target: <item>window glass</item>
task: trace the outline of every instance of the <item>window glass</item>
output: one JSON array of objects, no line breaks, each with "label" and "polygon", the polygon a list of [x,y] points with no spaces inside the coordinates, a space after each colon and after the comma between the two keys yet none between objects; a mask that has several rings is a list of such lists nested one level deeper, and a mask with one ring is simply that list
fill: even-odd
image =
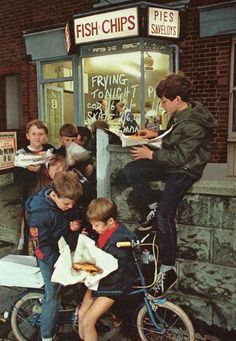
[{"label": "window glass", "polygon": [[5,115],[4,114],[5,118],[4,121],[6,121],[6,127],[4,127],[8,130],[14,129],[18,129],[22,128],[23,124],[22,119],[23,121],[22,108],[22,98],[21,79],[20,75],[12,75],[5,77],[4,82],[5,83],[3,96],[5,97],[4,104],[5,102],[4,108],[1,108]]},{"label": "window glass", "polygon": [[233,132],[236,132],[236,90],[234,90],[233,93],[233,124],[232,128]]},{"label": "window glass", "polygon": [[72,61],[58,61],[54,62],[43,64],[42,69],[43,80],[50,79],[54,79],[54,78],[58,79],[68,77],[72,77]]},{"label": "window glass", "polygon": [[49,142],[56,146],[59,144],[58,138],[59,134],[59,130],[61,126],[65,123],[74,123],[74,92],[70,90],[73,86],[73,81],[63,82],[48,83],[43,85],[42,90],[43,88],[44,110],[44,120],[48,127],[49,131]]},{"label": "window glass", "polygon": [[116,110],[116,103],[121,101],[134,113],[140,113],[140,84],[141,72],[140,68],[141,60],[141,56],[140,52],[130,52],[132,53],[101,56],[86,58],[83,59],[83,87],[84,91],[85,117],[85,124],[88,125],[92,124],[97,119],[102,119],[108,121],[111,126],[119,126],[120,122],[120,117]]},{"label": "window glass", "polygon": [[[156,113],[162,113],[159,103],[156,97],[155,90],[157,82],[165,76],[169,71],[169,55],[157,52],[144,53],[144,60],[142,57],[142,52],[129,52],[112,55],[89,57],[83,59],[83,82],[84,104],[84,123],[89,126],[98,119],[106,120],[109,124],[110,128],[120,128],[122,121],[122,114],[117,109],[117,103],[120,102],[124,103],[126,108],[131,111],[140,128],[141,124],[141,114],[145,114],[144,109],[146,101],[151,103],[151,109],[156,110]],[[144,82],[142,79],[142,70],[144,70]],[[143,97],[144,103],[140,102]],[[142,60],[145,62],[142,64]]]},{"label": "window glass", "polygon": [[145,97],[144,113],[145,117],[145,126],[150,129],[165,129],[167,124],[167,118],[161,105],[160,100],[156,95],[156,87],[160,80],[165,77],[169,70],[170,56],[166,54],[155,52],[144,52],[144,61],[145,83],[144,87]]},{"label": "window glass", "polygon": [[234,77],[233,80],[234,78],[233,86],[236,87],[236,44],[234,44],[234,67],[233,74],[234,72]]},{"label": "window glass", "polygon": [[232,72],[232,108],[232,131],[235,132],[236,132],[236,42],[233,46],[233,52],[234,50],[233,56],[234,60],[233,58],[232,65],[233,65]]}]

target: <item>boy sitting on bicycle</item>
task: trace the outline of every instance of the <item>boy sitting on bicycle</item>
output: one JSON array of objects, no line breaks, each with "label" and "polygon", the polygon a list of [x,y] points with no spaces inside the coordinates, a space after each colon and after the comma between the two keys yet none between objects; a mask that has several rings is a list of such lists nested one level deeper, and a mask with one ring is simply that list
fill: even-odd
[{"label": "boy sitting on bicycle", "polygon": [[54,270],[54,264],[59,256],[58,241],[62,235],[66,239],[70,236],[70,231],[74,232],[80,230],[80,221],[77,212],[72,212],[72,208],[82,195],[82,186],[76,174],[72,171],[62,171],[56,173],[52,182],[52,186],[44,189],[27,199],[25,206],[26,210],[26,217],[29,228],[30,236],[30,243],[38,262],[43,278],[45,286],[45,296],[42,307],[42,311],[40,331],[41,335],[43,341],[51,341],[54,335],[56,322],[60,304],[59,284],[51,282],[51,278]]},{"label": "boy sitting on bicycle", "polygon": [[117,298],[125,292],[130,290],[135,278],[137,278],[137,274],[131,250],[130,248],[123,248],[121,249],[116,246],[116,242],[136,239],[136,235],[126,229],[127,228],[116,220],[117,214],[117,205],[112,201],[105,198],[96,198],[89,204],[87,212],[87,217],[93,228],[99,235],[97,242],[97,247],[114,256],[118,261],[118,269],[107,276],[100,281],[97,292],[89,289],[86,292],[81,306],[78,312],[79,328],[79,335],[82,340],[89,341],[97,341],[98,337],[95,325],[97,321],[113,304]]}]

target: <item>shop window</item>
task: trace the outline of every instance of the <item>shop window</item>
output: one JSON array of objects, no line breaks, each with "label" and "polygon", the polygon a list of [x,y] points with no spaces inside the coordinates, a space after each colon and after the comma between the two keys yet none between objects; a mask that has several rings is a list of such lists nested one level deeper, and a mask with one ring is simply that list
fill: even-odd
[{"label": "shop window", "polygon": [[20,75],[11,75],[0,78],[0,127],[1,131],[8,130],[14,130],[22,128],[23,124],[22,111],[22,97],[21,80]]},{"label": "shop window", "polygon": [[231,89],[230,93],[232,94],[231,103],[232,121],[232,131],[236,138],[236,38],[234,39],[232,50],[232,63],[231,76]]},{"label": "shop window", "polygon": [[236,157],[236,37],[233,37],[232,43],[231,60],[230,84],[230,92],[229,109],[229,113],[228,136],[228,145],[227,166],[227,170],[228,176],[236,176],[236,161],[235,163]]},{"label": "shop window", "polygon": [[43,78],[41,88],[42,86],[43,108],[43,118],[48,127],[49,131],[49,137],[50,143],[54,144],[55,146],[59,143],[58,139],[60,126],[68,122],[74,123],[74,84],[72,68],[72,61],[54,61],[56,62],[44,63],[42,66],[42,74]]},{"label": "shop window", "polygon": [[[116,109],[117,102],[121,101],[134,115],[140,127],[147,110],[155,112],[157,116],[161,116],[163,111],[160,105],[160,101],[156,96],[155,90],[157,83],[170,71],[170,55],[158,52],[149,52],[138,51],[134,52],[119,53],[112,55],[107,55],[83,58],[83,77],[84,109],[84,123],[89,126],[98,118],[107,121],[111,127],[119,129],[121,122],[121,118]],[[106,106],[104,107],[102,100],[106,102]],[[145,108],[145,102],[149,107]]]}]

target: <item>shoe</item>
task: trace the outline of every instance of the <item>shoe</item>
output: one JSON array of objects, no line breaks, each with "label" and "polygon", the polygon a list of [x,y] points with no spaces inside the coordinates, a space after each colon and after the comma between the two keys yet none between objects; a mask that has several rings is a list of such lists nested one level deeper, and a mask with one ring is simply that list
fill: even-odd
[{"label": "shoe", "polygon": [[110,331],[112,329],[107,325],[103,323],[103,322],[99,320],[99,322],[98,320],[96,324],[97,332],[100,333],[106,333]]},{"label": "shoe", "polygon": [[140,224],[136,229],[138,231],[146,231],[151,230],[156,223],[156,217],[157,209],[152,209],[146,217]]},{"label": "shoe", "polygon": [[160,272],[157,280],[153,288],[155,292],[155,297],[161,297],[176,284],[178,280],[176,272],[174,269],[171,269],[165,272]]},{"label": "shoe", "polygon": [[22,251],[24,248],[24,239],[22,239],[20,238],[18,243],[17,250]]}]

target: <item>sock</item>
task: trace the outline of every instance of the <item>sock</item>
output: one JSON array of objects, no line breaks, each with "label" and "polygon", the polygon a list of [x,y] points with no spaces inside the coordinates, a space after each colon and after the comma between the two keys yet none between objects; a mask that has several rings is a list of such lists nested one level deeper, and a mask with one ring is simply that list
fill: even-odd
[{"label": "sock", "polygon": [[151,209],[152,210],[153,210],[157,209],[158,205],[156,202],[154,203],[153,203],[147,206]]},{"label": "sock", "polygon": [[51,337],[47,338],[43,338],[42,336],[42,341],[52,341],[54,339]]},{"label": "sock", "polygon": [[18,243],[17,250],[23,250],[24,244],[24,239],[20,238]]},{"label": "sock", "polygon": [[176,271],[176,269],[174,265],[173,266],[169,265],[165,265],[161,264],[160,268],[160,272],[166,272],[172,269]]}]

